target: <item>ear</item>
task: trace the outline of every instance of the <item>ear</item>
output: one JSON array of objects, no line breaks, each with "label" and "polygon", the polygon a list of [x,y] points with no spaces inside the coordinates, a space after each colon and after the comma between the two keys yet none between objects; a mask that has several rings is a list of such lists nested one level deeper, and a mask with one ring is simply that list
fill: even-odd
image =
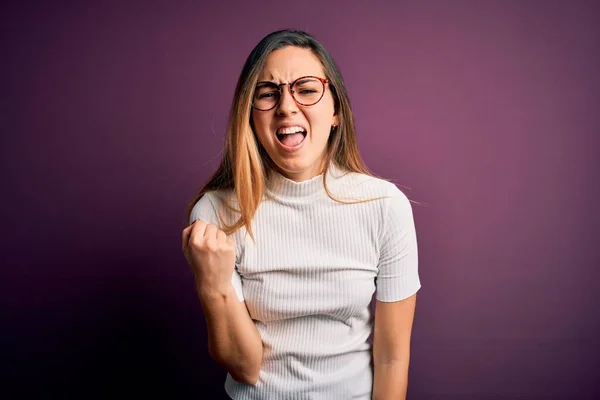
[{"label": "ear", "polygon": [[332,123],[332,127],[336,127],[339,126],[339,116],[340,115],[336,114],[333,116]]}]

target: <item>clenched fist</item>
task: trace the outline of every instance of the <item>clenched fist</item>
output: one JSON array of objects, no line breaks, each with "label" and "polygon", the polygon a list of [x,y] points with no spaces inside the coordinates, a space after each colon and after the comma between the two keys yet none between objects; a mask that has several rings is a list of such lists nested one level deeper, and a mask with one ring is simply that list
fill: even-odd
[{"label": "clenched fist", "polygon": [[234,240],[216,226],[197,220],[183,230],[182,237],[182,250],[187,261],[195,276],[198,289],[202,294],[213,295],[226,295],[229,291],[235,263],[236,253]]}]

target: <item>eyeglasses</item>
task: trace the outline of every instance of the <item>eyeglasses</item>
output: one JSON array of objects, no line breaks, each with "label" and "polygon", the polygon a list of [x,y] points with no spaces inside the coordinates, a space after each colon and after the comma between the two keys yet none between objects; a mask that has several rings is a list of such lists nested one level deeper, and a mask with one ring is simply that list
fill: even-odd
[{"label": "eyeglasses", "polygon": [[291,83],[285,83],[277,84],[273,82],[263,81],[258,83],[255,90],[252,101],[252,107],[261,111],[268,111],[276,107],[280,102],[282,96],[283,86],[288,85],[291,94],[294,100],[298,105],[305,106],[311,106],[317,103],[322,99],[325,89],[325,84],[329,83],[328,79],[312,76],[305,76],[297,79]]}]

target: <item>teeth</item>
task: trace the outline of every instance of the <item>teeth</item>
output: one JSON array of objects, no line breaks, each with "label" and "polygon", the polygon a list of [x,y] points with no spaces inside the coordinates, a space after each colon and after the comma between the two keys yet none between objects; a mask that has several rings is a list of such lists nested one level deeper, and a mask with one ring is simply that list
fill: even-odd
[{"label": "teeth", "polygon": [[277,130],[277,134],[292,134],[302,132],[304,132],[304,128],[303,128],[299,126],[293,126],[291,127],[287,127],[281,128]]}]

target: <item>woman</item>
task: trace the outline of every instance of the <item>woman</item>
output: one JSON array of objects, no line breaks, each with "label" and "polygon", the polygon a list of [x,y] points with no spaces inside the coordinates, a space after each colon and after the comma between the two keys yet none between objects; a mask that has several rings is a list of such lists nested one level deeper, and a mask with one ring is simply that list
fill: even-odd
[{"label": "woman", "polygon": [[[207,321],[209,353],[228,371],[224,390],[232,399],[401,399],[406,397],[411,333],[417,292],[420,287],[417,263],[417,244],[410,201],[394,184],[371,175],[359,157],[350,102],[338,67],[323,46],[305,32],[284,30],[268,34],[252,51],[244,66],[237,85],[231,111],[223,160],[217,171],[188,206],[190,225],[182,231],[183,251],[195,277],[198,295]],[[371,315],[370,305],[374,294],[376,318]]]}]

